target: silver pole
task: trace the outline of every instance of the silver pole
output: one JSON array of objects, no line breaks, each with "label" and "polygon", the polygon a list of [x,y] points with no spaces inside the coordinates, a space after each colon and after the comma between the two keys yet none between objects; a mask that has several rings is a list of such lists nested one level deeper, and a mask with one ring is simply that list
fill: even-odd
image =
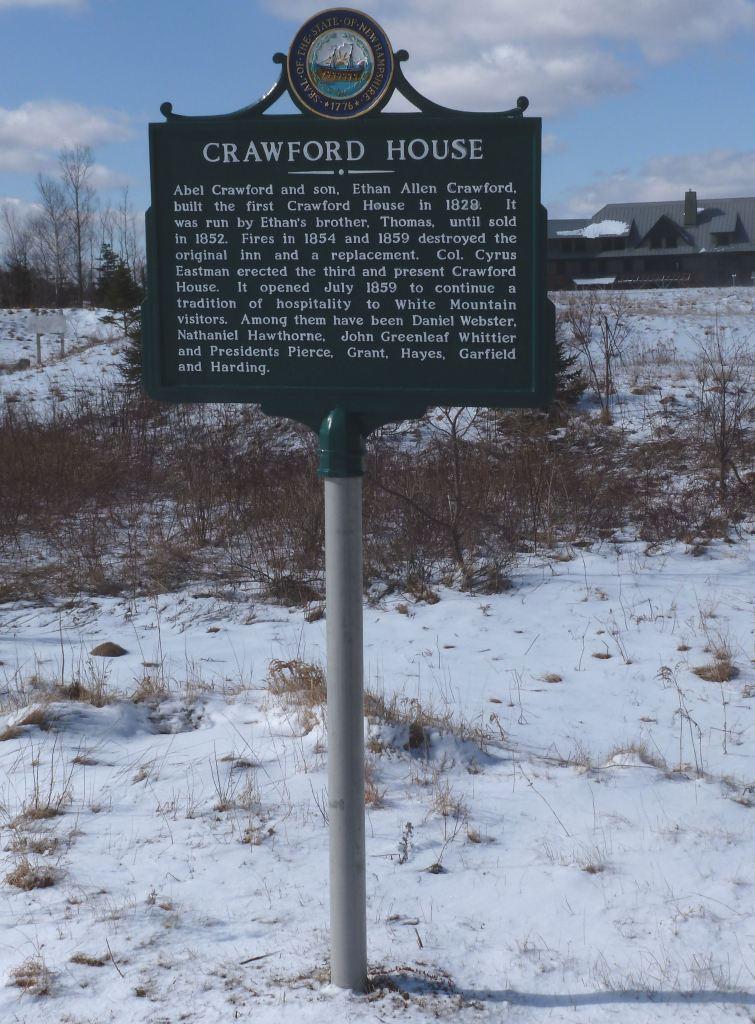
[{"label": "silver pole", "polygon": [[325,477],[327,690],[330,865],[331,979],[334,985],[360,992],[365,991],[367,979],[364,772],[363,652],[362,619],[362,476]]}]

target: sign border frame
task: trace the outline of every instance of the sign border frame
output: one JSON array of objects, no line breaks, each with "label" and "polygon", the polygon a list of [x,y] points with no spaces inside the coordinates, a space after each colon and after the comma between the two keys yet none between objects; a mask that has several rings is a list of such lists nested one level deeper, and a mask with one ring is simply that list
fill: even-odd
[{"label": "sign border frame", "polygon": [[415,119],[419,123],[455,116],[488,124],[515,118],[531,126],[533,203],[529,228],[533,237],[532,322],[527,344],[538,338],[542,359],[533,360],[531,386],[527,391],[508,391],[499,387],[479,389],[416,388],[318,387],[316,391],[309,385],[249,386],[225,384],[163,384],[161,372],[162,337],[159,280],[160,251],[153,209],[157,199],[157,147],[154,141],[159,133],[184,128],[215,128],[219,122],[242,122],[250,128],[276,122],[300,123],[304,129],[321,121],[332,125],[333,120],[306,113],[263,115],[268,108],[289,89],[286,54],[275,54],[273,61],[282,65],[279,81],[258,103],[226,115],[187,116],[175,114],[169,102],[160,107],[167,121],[149,123],[151,188],[152,204],[146,213],[147,293],[142,307],[143,377],[145,390],[152,399],[173,403],[242,403],[259,405],[266,414],[294,419],[317,431],[328,413],[338,406],[359,420],[365,434],[382,425],[423,415],[430,407],[457,406],[500,408],[544,408],[552,401],[555,381],[555,310],[547,295],[545,258],[548,214],[540,201],[541,159],[541,119],[521,117],[529,102],[521,96],[514,109],[494,112],[471,112],[442,107],[418,93],[405,78],[400,63],[408,58],[406,51],[396,51],[392,86],[414,104],[419,111],[383,114],[376,108],[357,119],[341,119],[343,125],[380,121]]}]

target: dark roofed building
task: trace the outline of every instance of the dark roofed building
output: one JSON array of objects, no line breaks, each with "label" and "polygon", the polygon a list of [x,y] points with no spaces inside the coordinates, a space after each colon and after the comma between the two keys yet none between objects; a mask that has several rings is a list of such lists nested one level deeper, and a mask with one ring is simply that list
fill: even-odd
[{"label": "dark roofed building", "polygon": [[698,200],[696,192],[688,191],[682,201],[647,203],[607,204],[590,219],[548,220],[548,287],[553,290],[586,287],[669,287],[715,285],[752,285],[755,278],[755,198]]}]

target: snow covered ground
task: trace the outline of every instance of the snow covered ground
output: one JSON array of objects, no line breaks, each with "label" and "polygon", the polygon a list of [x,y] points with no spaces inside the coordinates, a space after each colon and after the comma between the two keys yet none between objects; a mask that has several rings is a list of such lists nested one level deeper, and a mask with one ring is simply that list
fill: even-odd
[{"label": "snow covered ground", "polygon": [[33,329],[34,312],[27,310],[0,310],[0,392],[6,400],[34,406],[40,413],[71,397],[79,389],[91,388],[115,375],[123,341],[115,328],[102,323],[100,316],[104,310],[64,310],[67,330],[64,340],[64,354],[61,355],[60,340],[57,335],[44,334],[41,338],[42,365],[37,364],[36,336]]},{"label": "snow covered ground", "polygon": [[[365,673],[374,715],[364,723],[368,752],[367,864],[369,961],[375,989],[367,996],[351,996],[328,985],[326,722],[320,705],[275,686],[295,662],[324,664],[325,622],[310,614],[260,603],[250,591],[196,587],[150,601],[107,598],[38,607],[20,604],[0,606],[0,799],[5,882],[0,883],[0,1020],[39,1022],[158,1022],[431,1020],[554,1022],[755,1021],[755,672],[753,626],[755,544],[747,531],[726,541],[649,549],[630,537],[521,560],[510,592],[485,598],[442,588],[434,605],[397,595],[365,607]],[[669,359],[652,363],[653,393],[632,395],[642,353],[625,368],[618,405],[629,428],[640,431],[670,391],[685,397],[693,332],[718,316],[744,339],[752,328],[751,291],[633,292],[637,349],[673,346]],[[54,379],[95,380],[111,371],[116,345],[102,344],[59,364],[0,376],[0,387],[43,407]],[[100,696],[101,707],[59,696],[72,682]],[[110,659],[89,654],[101,642],[117,643],[128,653]],[[7,342],[7,313],[0,322],[0,354]],[[23,314],[17,314],[13,333],[23,336]]]}]

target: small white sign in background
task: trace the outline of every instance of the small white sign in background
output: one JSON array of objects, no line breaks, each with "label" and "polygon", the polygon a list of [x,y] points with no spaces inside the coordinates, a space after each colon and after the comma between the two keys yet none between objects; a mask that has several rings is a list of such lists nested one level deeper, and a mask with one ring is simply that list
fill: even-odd
[{"label": "small white sign in background", "polygon": [[59,334],[64,335],[66,332],[66,321],[65,316],[61,313],[44,313],[31,317],[29,322],[31,332],[38,334]]}]

